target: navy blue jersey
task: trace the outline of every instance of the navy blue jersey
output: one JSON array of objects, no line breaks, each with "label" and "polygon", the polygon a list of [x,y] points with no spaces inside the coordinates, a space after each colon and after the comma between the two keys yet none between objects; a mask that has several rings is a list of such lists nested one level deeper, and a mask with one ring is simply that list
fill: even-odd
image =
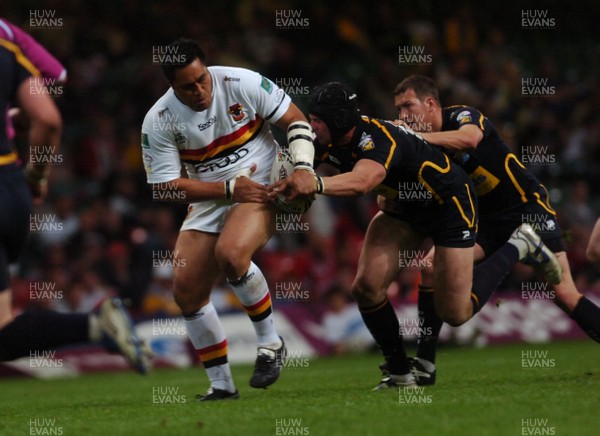
[{"label": "navy blue jersey", "polygon": [[0,38],[0,106],[1,110],[0,117],[0,203],[4,206],[0,210],[0,292],[8,289],[9,285],[8,265],[17,260],[26,240],[29,229],[30,207],[31,202],[29,189],[22,172],[15,163],[17,159],[17,153],[13,151],[6,132],[7,109],[14,100],[19,86],[37,71],[17,46],[8,41]]},{"label": "navy blue jersey", "polygon": [[421,202],[436,201],[440,204],[451,201],[457,190],[464,190],[464,184],[469,182],[463,171],[456,165],[437,147],[433,147],[412,131],[395,125],[388,121],[363,116],[357,126],[350,143],[344,146],[321,145],[316,142],[315,164],[326,162],[344,172],[350,172],[359,159],[369,159],[377,162],[384,166],[387,172],[386,177],[374,191],[390,199],[410,201],[410,196],[402,196],[404,190],[418,191],[421,187],[424,192],[431,195],[413,195],[415,201]]},{"label": "navy blue jersey", "polygon": [[341,173],[351,172],[355,164],[362,159],[369,159],[379,163],[387,170],[386,178],[373,190],[384,197],[396,200],[398,208],[392,215],[408,223],[422,235],[432,237],[436,245],[452,247],[466,247],[474,245],[474,237],[477,224],[477,199],[470,181],[466,173],[438,148],[432,146],[412,131],[395,125],[388,121],[363,116],[357,126],[349,143],[343,146],[323,145],[315,141],[315,166],[325,162],[339,169]]},{"label": "navy blue jersey", "polygon": [[21,51],[18,46],[9,41],[0,38],[0,109],[2,112],[0,118],[0,156],[12,153],[11,143],[7,137],[6,120],[6,111],[11,104],[15,102],[16,92],[18,88],[23,82],[33,75],[39,74],[37,70],[26,56]]},{"label": "navy blue jersey", "polygon": [[517,208],[526,203],[536,202],[543,206],[549,213],[555,214],[549,203],[547,190],[535,176],[530,172],[526,168],[510,150],[501,137],[493,124],[480,112],[474,108],[460,105],[447,107],[442,110],[442,131],[458,130],[462,126],[471,124],[480,128],[483,133],[483,138],[474,150],[453,153],[449,152],[455,162],[459,164],[469,175],[473,182],[478,198],[480,216],[493,215]]}]

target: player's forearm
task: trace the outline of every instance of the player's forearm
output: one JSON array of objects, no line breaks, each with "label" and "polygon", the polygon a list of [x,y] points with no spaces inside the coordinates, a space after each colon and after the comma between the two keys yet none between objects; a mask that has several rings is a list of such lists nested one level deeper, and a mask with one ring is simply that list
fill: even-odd
[{"label": "player's forearm", "polygon": [[30,157],[28,161],[27,172],[34,178],[40,179],[45,178],[49,175],[50,169],[50,164],[54,161],[53,156],[57,154],[60,146],[62,124],[59,116],[56,120],[51,121],[32,119],[30,125],[28,140],[30,147]]},{"label": "player's forearm", "polygon": [[323,178],[324,189],[322,194],[330,196],[343,197],[349,197],[360,196],[372,191],[375,187],[372,182],[351,172]]},{"label": "player's forearm", "polygon": [[183,178],[179,178],[166,182],[152,184],[153,199],[160,201],[171,202],[180,202],[189,203],[219,199],[226,199],[227,197],[225,182],[221,181],[217,182],[206,182]]},{"label": "player's forearm", "polygon": [[468,151],[477,147],[478,141],[470,134],[458,130],[456,131],[435,132],[419,133],[419,134],[424,140],[431,144],[440,146],[451,151]]}]

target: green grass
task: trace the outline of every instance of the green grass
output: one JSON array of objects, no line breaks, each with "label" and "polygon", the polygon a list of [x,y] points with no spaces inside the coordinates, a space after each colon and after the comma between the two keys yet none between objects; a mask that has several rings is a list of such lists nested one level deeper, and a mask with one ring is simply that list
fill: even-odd
[{"label": "green grass", "polygon": [[[252,367],[236,365],[233,369],[241,396],[240,400],[199,404],[194,401],[194,395],[204,391],[208,384],[201,368],[186,370],[158,370],[145,377],[127,373],[89,375],[78,378],[46,381],[26,379],[10,379],[0,381],[0,435],[44,434],[85,435],[283,435],[287,434],[320,435],[514,435],[528,434],[600,435],[600,348],[590,340],[539,345],[520,344],[479,349],[444,349],[439,354],[438,383],[416,395],[429,404],[407,404],[410,399],[402,393],[403,405],[398,390],[370,392],[379,379],[377,365],[382,360],[377,354],[335,358],[310,359],[308,367],[285,370],[277,384],[267,390],[254,390],[247,385]],[[555,368],[522,368],[521,352],[532,350],[547,352],[547,359],[553,359]],[[178,400],[186,399],[184,404],[153,404],[153,388],[178,389]],[[30,419],[41,423],[44,418],[56,420],[53,428],[30,427]],[[546,425],[522,427],[522,419],[547,419]]]}]

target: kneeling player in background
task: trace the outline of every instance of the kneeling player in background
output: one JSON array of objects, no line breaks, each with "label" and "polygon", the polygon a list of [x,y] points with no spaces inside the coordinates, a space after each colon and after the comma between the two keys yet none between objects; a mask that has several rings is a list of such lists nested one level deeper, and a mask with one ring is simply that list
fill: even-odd
[{"label": "kneeling player in background", "polygon": [[[541,239],[557,258],[562,270],[562,278],[558,284],[548,281],[554,297],[553,301],[572,318],[589,337],[600,342],[600,309],[577,290],[570,272],[569,264],[556,214],[549,201],[547,190],[535,176],[523,166],[507,146],[492,123],[476,109],[468,106],[453,106],[442,108],[434,82],[426,76],[410,76],[397,85],[395,92],[395,104],[399,112],[399,120],[414,130],[429,143],[442,147],[449,156],[468,173],[475,186],[479,205],[479,225],[474,262],[481,261],[499,250],[512,233],[512,229],[526,221],[539,230]],[[434,292],[440,284],[434,284],[432,272],[424,271],[418,299],[419,315],[423,321],[423,331],[432,333],[420,338],[416,357],[412,365],[419,384],[433,384],[435,380],[435,355],[437,340],[443,321],[436,313],[434,305]]]}]

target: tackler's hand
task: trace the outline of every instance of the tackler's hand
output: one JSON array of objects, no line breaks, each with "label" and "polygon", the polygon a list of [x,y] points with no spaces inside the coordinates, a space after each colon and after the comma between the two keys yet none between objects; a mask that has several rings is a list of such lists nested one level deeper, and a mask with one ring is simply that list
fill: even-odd
[{"label": "tackler's hand", "polygon": [[300,197],[313,197],[317,192],[318,185],[317,178],[313,172],[303,169],[297,169],[287,178],[279,181],[272,185],[273,192],[269,195],[273,198],[280,194],[284,194],[286,201],[292,201]]}]

